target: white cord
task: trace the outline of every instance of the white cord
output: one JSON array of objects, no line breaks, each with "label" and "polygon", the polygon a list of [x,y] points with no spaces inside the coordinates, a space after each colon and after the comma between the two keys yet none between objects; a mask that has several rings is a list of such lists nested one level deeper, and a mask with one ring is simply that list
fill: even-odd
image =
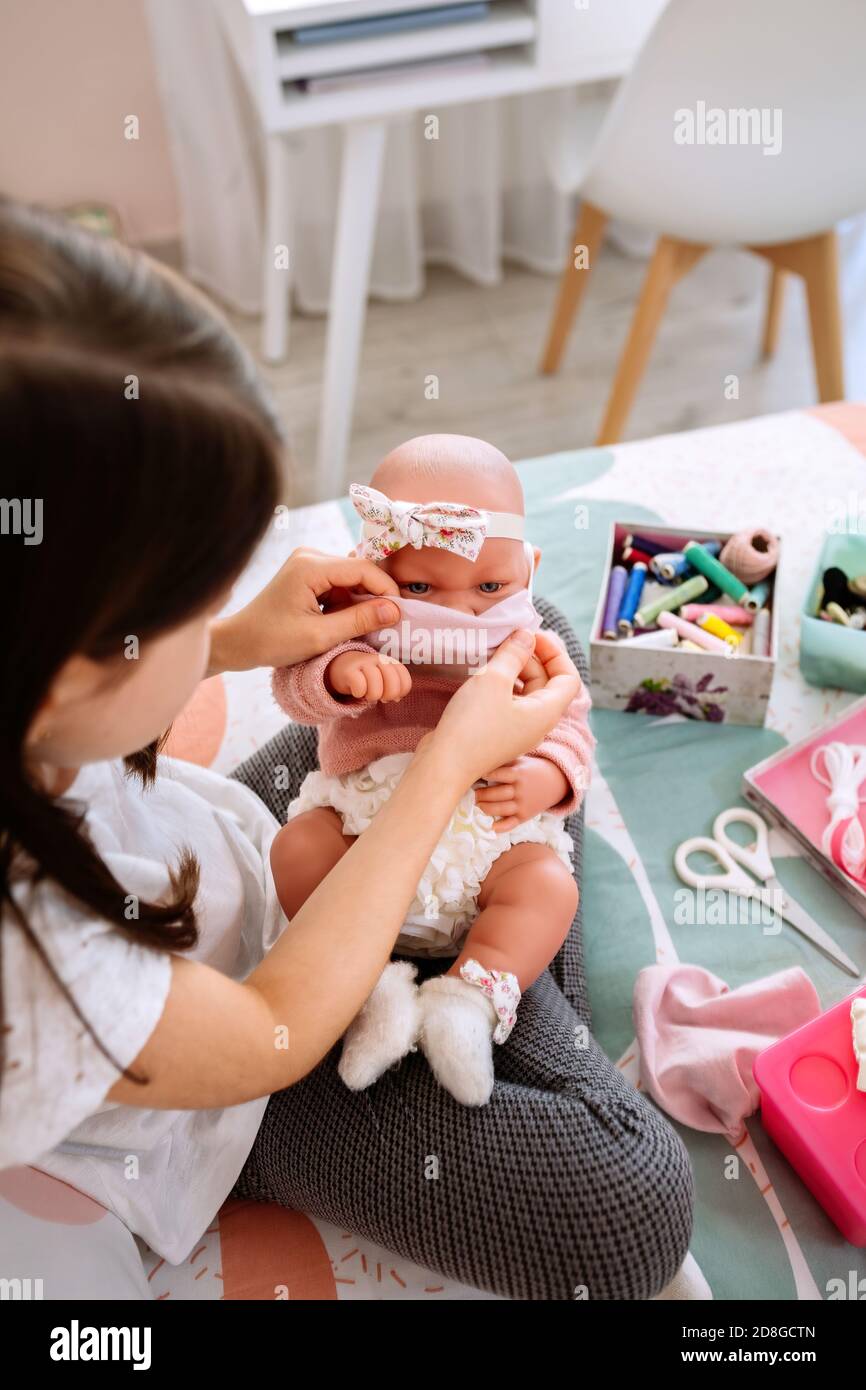
[{"label": "white cord", "polygon": [[[831,790],[826,800],[830,819],[822,835],[822,851],[830,857],[832,850],[832,838],[837,826],[845,820],[851,821],[842,840],[841,855],[846,872],[860,878],[866,868],[866,839],[858,817],[858,808],[865,798],[860,795],[861,784],[866,780],[866,746],[833,742],[820,746],[813,751],[810,762],[811,772],[818,782]],[[821,754],[824,760],[824,775],[820,769]]]}]

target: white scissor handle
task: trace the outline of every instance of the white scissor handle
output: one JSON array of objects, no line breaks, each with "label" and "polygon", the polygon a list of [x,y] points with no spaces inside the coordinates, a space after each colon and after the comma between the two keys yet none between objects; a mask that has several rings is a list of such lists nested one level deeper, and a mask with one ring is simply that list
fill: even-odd
[{"label": "white scissor handle", "polygon": [[[741,893],[753,890],[756,885],[742,873],[722,842],[705,836],[697,836],[683,841],[676,850],[674,860],[676,870],[682,882],[695,889],[716,889]],[[721,871],[699,873],[689,867],[688,860],[690,855],[697,852],[703,852],[715,860]]]},{"label": "white scissor handle", "polygon": [[[713,834],[731,857],[765,883],[776,875],[769,851],[769,840],[766,822],[753,809],[742,807],[733,807],[719,813],[714,822]],[[744,846],[731,839],[726,833],[727,826],[736,823],[743,823],[755,831],[755,840],[753,844]]]}]

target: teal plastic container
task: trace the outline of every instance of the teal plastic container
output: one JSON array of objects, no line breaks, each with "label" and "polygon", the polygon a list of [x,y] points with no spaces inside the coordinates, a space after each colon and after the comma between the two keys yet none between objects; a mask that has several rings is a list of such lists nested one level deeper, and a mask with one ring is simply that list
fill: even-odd
[{"label": "teal plastic container", "polygon": [[856,630],[820,619],[817,615],[824,570],[834,566],[839,567],[850,577],[866,574],[866,537],[854,534],[828,535],[823,547],[820,559],[801,614],[800,665],[805,681],[816,686],[828,686],[866,694],[866,631]]}]

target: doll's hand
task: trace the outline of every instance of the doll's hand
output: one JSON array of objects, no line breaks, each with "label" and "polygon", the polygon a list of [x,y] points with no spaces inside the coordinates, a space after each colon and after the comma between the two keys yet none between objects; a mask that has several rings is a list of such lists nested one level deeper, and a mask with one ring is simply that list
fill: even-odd
[{"label": "doll's hand", "polygon": [[405,697],[411,688],[412,680],[408,668],[386,653],[353,651],[341,652],[327,666],[325,674],[325,684],[332,694],[370,701],[383,702],[398,701]]},{"label": "doll's hand", "polygon": [[524,755],[512,763],[496,768],[485,777],[500,784],[475,789],[476,803],[483,811],[497,819],[494,828],[498,834],[507,832],[538,814],[555,806],[568,794],[570,784],[560,769],[550,760],[542,756]]}]

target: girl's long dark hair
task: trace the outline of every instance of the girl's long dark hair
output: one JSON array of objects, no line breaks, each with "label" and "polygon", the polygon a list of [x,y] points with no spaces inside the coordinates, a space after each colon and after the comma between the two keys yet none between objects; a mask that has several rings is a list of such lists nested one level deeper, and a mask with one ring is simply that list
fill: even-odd
[{"label": "girl's long dark hair", "polygon": [[[198,615],[237,576],[263,532],[279,498],[280,429],[247,355],[203,298],[153,262],[41,212],[0,200],[0,684],[0,926],[13,917],[77,1013],[78,1007],[56,972],[26,914],[26,881],[49,880],[83,906],[142,944],[161,950],[187,950],[197,939],[194,907],[199,869],[190,851],[179,846],[168,900],[139,903],[137,921],[126,919],[127,894],[88,839],[81,814],[46,795],[28,769],[25,746],[29,729],[62,665],[75,653],[117,662],[119,681],[124,675],[124,642],[133,635],[140,645]],[[30,545],[13,523],[21,515],[36,517],[41,507],[41,540]],[[126,760],[146,780],[154,774],[154,748]]]}]

